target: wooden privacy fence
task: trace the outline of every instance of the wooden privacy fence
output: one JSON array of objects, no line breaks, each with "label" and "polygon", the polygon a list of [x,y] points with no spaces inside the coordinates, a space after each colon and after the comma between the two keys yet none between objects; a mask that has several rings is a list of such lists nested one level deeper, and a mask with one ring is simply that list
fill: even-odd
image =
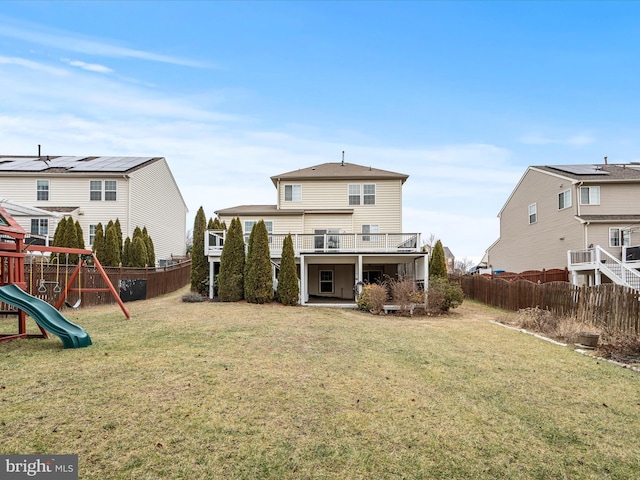
[{"label": "wooden privacy fence", "polygon": [[[176,290],[185,286],[190,282],[191,260],[189,259],[170,266],[151,268],[103,267],[116,290],[120,292],[123,299],[123,289],[135,282],[142,283],[145,287],[144,298],[153,298]],[[27,292],[53,305],[57,301],[67,284],[75,265],[67,265],[63,262],[59,265],[36,258],[31,263],[28,259],[25,264],[25,278],[27,285]],[[95,267],[87,266],[82,268],[79,276],[80,290],[95,288],[106,288],[107,284]],[[110,292],[95,292],[83,291],[80,293],[82,300],[82,306],[89,306],[116,303]],[[71,292],[66,300],[71,304],[76,303],[79,293]],[[78,288],[78,279],[74,283],[74,288]]]},{"label": "wooden privacy fence", "polygon": [[489,305],[512,311],[517,311],[524,308],[537,307],[550,311],[558,316],[574,318],[583,323],[595,326],[613,334],[617,333],[640,336],[640,293],[635,290],[614,284],[607,284],[577,287],[567,282],[536,283],[524,280],[510,281],[499,278],[492,279],[476,275],[466,275],[451,279],[460,284],[467,298],[477,300]]},{"label": "wooden privacy fence", "polygon": [[518,273],[512,272],[501,272],[494,275],[495,277],[510,281],[521,280],[528,280],[537,283],[562,282],[569,282],[569,272],[567,268],[564,269],[534,270],[529,270]]}]

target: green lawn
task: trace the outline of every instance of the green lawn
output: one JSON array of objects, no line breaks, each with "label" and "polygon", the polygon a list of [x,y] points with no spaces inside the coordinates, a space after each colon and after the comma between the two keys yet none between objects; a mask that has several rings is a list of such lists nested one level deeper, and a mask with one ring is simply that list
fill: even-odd
[{"label": "green lawn", "polygon": [[162,298],[128,304],[133,319],[126,320],[117,306],[70,310],[63,313],[89,332],[95,344],[85,349],[63,350],[58,338],[0,343],[0,453],[79,454],[80,479],[496,479],[640,479],[640,374],[578,354],[572,351],[488,322],[506,314],[469,301],[449,316],[408,318],[370,315],[355,311],[264,305],[180,302],[183,291]]}]

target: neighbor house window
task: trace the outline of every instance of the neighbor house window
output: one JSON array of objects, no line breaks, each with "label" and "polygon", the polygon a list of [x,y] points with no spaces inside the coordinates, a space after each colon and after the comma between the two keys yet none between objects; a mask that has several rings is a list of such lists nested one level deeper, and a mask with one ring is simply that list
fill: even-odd
[{"label": "neighbor house window", "polygon": [[[362,233],[364,234],[375,233],[379,233],[379,225],[375,224],[370,224],[372,225],[362,225]],[[363,235],[362,240],[365,242],[377,242],[378,240],[378,236],[374,235]]]},{"label": "neighbor house window", "polygon": [[376,184],[363,184],[363,203],[366,205],[375,205],[376,189]]},{"label": "neighbor house window", "polygon": [[96,223],[92,225],[89,225],[89,244],[92,245],[93,245],[96,233],[97,227]]},{"label": "neighbor house window", "polygon": [[600,205],[600,186],[591,186],[589,187],[580,187],[580,205]]},{"label": "neighbor house window", "polygon": [[46,236],[48,235],[48,219],[44,219],[33,218],[31,221],[31,229],[30,233],[35,235]]},{"label": "neighbor house window", "polygon": [[[248,242],[248,238],[252,231],[253,227],[259,221],[253,220],[245,220],[244,223],[244,229],[245,241]],[[273,221],[266,220],[264,221],[267,232],[269,236],[269,244],[272,240],[273,228]]]},{"label": "neighbor house window", "polygon": [[117,181],[113,180],[105,180],[104,185],[104,193],[105,201],[117,201]]},{"label": "neighbor house window", "polygon": [[558,209],[561,210],[571,207],[571,190],[568,189],[558,194]]},{"label": "neighbor house window", "polygon": [[630,241],[631,233],[630,229],[618,228],[610,228],[609,231],[610,244],[608,245],[611,247],[630,246]]},{"label": "neighbor house window", "polygon": [[47,180],[37,180],[37,200],[40,201],[48,201],[49,199],[49,181]]},{"label": "neighbor house window", "polygon": [[285,202],[301,202],[301,185],[285,185]]},{"label": "neighbor house window", "polygon": [[533,224],[537,223],[537,204],[535,203],[530,205],[529,206],[528,208],[529,224]]},{"label": "neighbor house window", "polygon": [[348,204],[351,205],[360,205],[360,185],[358,184],[349,184],[348,187]]},{"label": "neighbor house window", "polygon": [[101,201],[102,199],[102,181],[99,181],[94,180],[90,181],[90,200],[93,201]]},{"label": "neighbor house window", "polygon": [[334,289],[333,276],[333,270],[320,270],[320,293],[333,293]]}]

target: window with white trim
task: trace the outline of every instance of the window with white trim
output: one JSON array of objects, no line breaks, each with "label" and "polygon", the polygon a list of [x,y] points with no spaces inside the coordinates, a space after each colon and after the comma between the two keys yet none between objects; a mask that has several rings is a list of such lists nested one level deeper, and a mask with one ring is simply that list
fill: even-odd
[{"label": "window with white trim", "polygon": [[[363,234],[375,233],[379,233],[379,225],[375,224],[371,224],[367,225],[363,224],[361,228]],[[362,238],[363,242],[378,242],[378,235],[363,235]]]},{"label": "window with white trim", "polygon": [[561,210],[571,207],[571,191],[572,190],[568,189],[558,194],[558,209]]},{"label": "window with white trim", "polygon": [[40,201],[48,201],[49,199],[49,190],[50,192],[49,180],[37,180],[37,200]]},{"label": "window with white trim", "polygon": [[89,227],[89,244],[92,245],[93,245],[96,233],[97,228],[97,224],[90,224]]},{"label": "window with white trim", "polygon": [[319,285],[320,293],[334,293],[334,285],[333,270],[320,270],[319,274],[320,276],[319,281]]},{"label": "window with white trim", "polygon": [[297,184],[293,184],[284,186],[285,190],[285,199],[284,197],[285,202],[301,202],[301,185]]},{"label": "window with white trim", "polygon": [[35,235],[46,236],[48,235],[49,227],[48,223],[48,219],[38,218],[31,218],[31,228],[30,233]]},{"label": "window with white trim", "polygon": [[117,201],[117,180],[104,180],[104,197],[105,201]]},{"label": "window with white trim", "polygon": [[360,185],[358,184],[349,184],[348,187],[348,204],[351,205],[360,205]]},{"label": "window with white trim", "polygon": [[628,228],[609,228],[609,237],[610,241],[609,246],[611,247],[630,246],[631,230]]},{"label": "window with white trim", "polygon": [[580,187],[580,205],[600,205],[600,186],[589,186],[587,187]]},{"label": "window with white trim", "polygon": [[537,223],[537,204],[535,203],[530,205],[529,204],[528,210],[529,224],[533,224]]},{"label": "window with white trim", "polygon": [[101,201],[102,199],[102,181],[100,180],[91,180],[90,183],[90,201]]},{"label": "window with white trim", "polygon": [[376,184],[363,184],[363,205],[375,205],[376,195]]},{"label": "window with white trim", "polygon": [[[253,227],[259,220],[244,220],[244,231],[245,241],[248,241],[248,238],[252,231]],[[264,222],[267,232],[269,236],[269,243],[273,242],[272,241],[273,227],[273,221],[265,220]]]}]

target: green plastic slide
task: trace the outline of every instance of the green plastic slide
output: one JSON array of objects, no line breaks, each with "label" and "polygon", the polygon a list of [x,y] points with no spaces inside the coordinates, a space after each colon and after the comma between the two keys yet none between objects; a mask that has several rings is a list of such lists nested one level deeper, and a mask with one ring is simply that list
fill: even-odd
[{"label": "green plastic slide", "polygon": [[91,340],[87,332],[79,326],[69,321],[57,310],[51,305],[29,294],[14,284],[11,284],[0,287],[0,301],[4,302],[26,312],[30,316],[45,330],[57,336],[62,340],[64,348],[79,348],[86,347],[92,344]]}]

